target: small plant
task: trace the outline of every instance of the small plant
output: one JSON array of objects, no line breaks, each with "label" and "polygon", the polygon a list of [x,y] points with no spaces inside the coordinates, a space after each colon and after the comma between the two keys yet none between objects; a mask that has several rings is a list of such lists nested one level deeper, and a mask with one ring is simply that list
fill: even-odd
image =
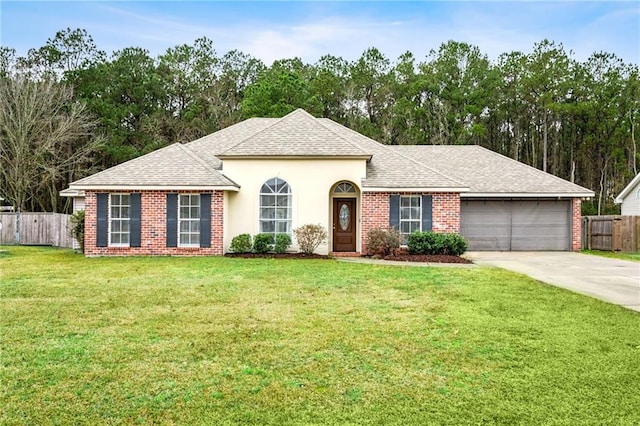
[{"label": "small plant", "polygon": [[80,247],[81,252],[84,253],[84,246],[85,214],[85,210],[80,210],[72,214],[70,220],[71,224],[70,232],[72,237],[76,239]]},{"label": "small plant", "polygon": [[293,231],[299,247],[300,251],[306,254],[313,254],[317,247],[327,239],[327,231],[321,224],[307,224],[297,228]]},{"label": "small plant", "polygon": [[230,250],[236,253],[247,253],[251,252],[253,245],[252,238],[250,234],[241,234],[234,237],[231,242]]},{"label": "small plant", "polygon": [[263,254],[267,253],[273,249],[274,239],[274,235],[266,233],[261,233],[254,236],[253,242],[253,251],[259,254]]},{"label": "small plant", "polygon": [[400,248],[401,238],[401,233],[395,228],[373,228],[367,232],[367,250],[370,255],[382,256],[383,257],[389,255],[394,250]]},{"label": "small plant", "polygon": [[408,248],[410,254],[443,255],[453,255],[458,256],[464,253],[467,248],[467,241],[461,236],[457,234],[436,233],[431,231],[425,232],[416,232],[409,235],[408,240]]},{"label": "small plant", "polygon": [[280,254],[285,253],[287,249],[288,249],[292,242],[291,237],[287,234],[277,234],[275,238],[275,242],[274,249],[275,252]]}]

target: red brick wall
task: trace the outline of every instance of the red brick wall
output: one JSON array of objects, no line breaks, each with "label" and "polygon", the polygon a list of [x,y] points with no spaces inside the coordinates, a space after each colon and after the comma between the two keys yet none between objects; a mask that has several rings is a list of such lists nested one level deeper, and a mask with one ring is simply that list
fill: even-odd
[{"label": "red brick wall", "polygon": [[97,198],[95,191],[87,191],[85,197],[85,255],[90,256],[103,256],[114,255],[118,256],[133,255],[223,255],[223,191],[205,191],[211,194],[211,248],[196,248],[166,247],[166,199],[167,191],[130,191],[132,192],[141,192],[141,247],[96,247]]},{"label": "red brick wall", "polygon": [[361,196],[361,212],[362,216],[361,225],[361,244],[362,248],[361,253],[366,254],[366,240],[369,230],[376,228],[389,228],[389,197],[390,193],[374,192],[363,192]]},{"label": "red brick wall", "polygon": [[[362,253],[367,253],[366,248],[366,237],[369,230],[377,227],[386,228],[389,226],[389,196],[393,194],[406,195],[422,195],[422,193],[414,193],[404,192],[400,193],[372,192],[363,192],[361,201],[362,209],[361,233],[362,231]],[[432,205],[433,221],[432,225],[433,231],[443,233],[458,233],[460,230],[460,197],[459,193],[424,193],[424,195],[432,195]]]},{"label": "red brick wall", "polygon": [[581,203],[581,198],[574,198],[572,202],[572,251],[580,251],[582,247],[582,243],[581,239],[582,235],[582,226]]},{"label": "red brick wall", "polygon": [[445,233],[460,233],[460,193],[433,193],[432,203],[433,221],[432,227],[434,232]]}]

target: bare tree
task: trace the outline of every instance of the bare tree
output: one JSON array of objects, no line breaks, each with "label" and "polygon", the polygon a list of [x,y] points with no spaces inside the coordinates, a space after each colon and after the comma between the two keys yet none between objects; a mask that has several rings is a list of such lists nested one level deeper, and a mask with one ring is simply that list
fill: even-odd
[{"label": "bare tree", "polygon": [[0,80],[0,193],[18,209],[59,210],[58,192],[73,178],[73,173],[81,173],[90,165],[91,155],[102,143],[101,138],[95,136],[96,121],[91,118],[83,104],[74,101],[71,87],[49,80],[33,81],[21,74]]}]

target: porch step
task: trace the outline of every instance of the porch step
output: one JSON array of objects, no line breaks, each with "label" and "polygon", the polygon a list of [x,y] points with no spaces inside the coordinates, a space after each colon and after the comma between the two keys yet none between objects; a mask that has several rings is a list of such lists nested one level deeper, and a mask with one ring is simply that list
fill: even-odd
[{"label": "porch step", "polygon": [[362,253],[358,252],[332,252],[331,251],[330,256],[335,257],[360,257]]}]

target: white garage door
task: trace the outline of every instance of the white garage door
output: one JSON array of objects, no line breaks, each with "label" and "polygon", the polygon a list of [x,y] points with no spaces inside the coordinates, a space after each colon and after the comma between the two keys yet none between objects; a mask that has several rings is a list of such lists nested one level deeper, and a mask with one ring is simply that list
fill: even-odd
[{"label": "white garage door", "polygon": [[461,200],[461,233],[469,241],[469,250],[521,251],[534,250],[550,250],[559,251],[570,250],[571,236],[571,201],[564,200]]}]

